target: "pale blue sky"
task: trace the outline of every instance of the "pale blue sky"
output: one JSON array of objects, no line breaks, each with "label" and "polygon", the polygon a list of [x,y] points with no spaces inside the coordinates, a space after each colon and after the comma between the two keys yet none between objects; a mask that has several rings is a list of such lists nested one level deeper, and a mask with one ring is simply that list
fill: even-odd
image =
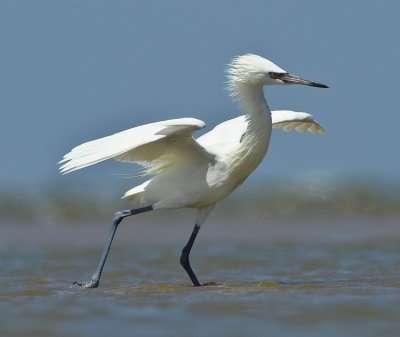
[{"label": "pale blue sky", "polygon": [[376,176],[399,177],[400,168],[398,131],[400,112],[396,100],[399,95],[400,25],[400,1],[167,1],[10,1],[0,1],[0,86],[1,136],[0,149],[2,156],[0,185],[14,183],[32,185],[47,183],[116,183],[134,185],[108,173],[129,173],[133,169],[127,164],[108,163],[63,177],[59,176],[56,163],[72,147],[84,141],[148,122],[187,116],[204,120],[210,129],[218,122],[238,116],[239,110],[224,91],[224,68],[233,56],[249,52],[267,57],[289,72],[330,85],[328,90],[305,87],[276,87],[264,89],[272,109],[288,109],[311,112],[326,130],[325,136],[274,131],[268,156],[251,181],[279,176],[322,180],[342,176]]}]

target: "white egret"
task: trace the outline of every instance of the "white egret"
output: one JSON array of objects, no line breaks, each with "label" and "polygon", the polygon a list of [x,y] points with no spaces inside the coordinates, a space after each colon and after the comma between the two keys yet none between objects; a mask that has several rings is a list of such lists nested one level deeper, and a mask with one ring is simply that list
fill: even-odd
[{"label": "white egret", "polygon": [[205,127],[205,123],[200,120],[192,118],[183,118],[156,122],[136,127],[102,138],[87,142],[72,149],[62,160],[61,173],[68,173],[113,158],[119,161],[137,163],[144,167],[143,174],[152,176],[149,180],[127,191],[122,198],[141,203],[142,207],[136,209],[120,211],[115,214],[112,221],[112,228],[97,269],[89,282],[73,283],[83,288],[94,288],[98,286],[102,271],[117,228],[122,219],[132,215],[157,209],[197,208],[197,216],[192,234],[182,251],[180,262],[195,286],[201,285],[190,265],[189,254],[200,228],[218,201],[224,198],[244,182],[265,156],[269,144],[272,128],[280,128],[286,131],[292,130],[318,132],[323,132],[322,127],[308,113],[289,111],[271,111],[264,97],[263,86],[277,84],[299,84],[327,89],[328,86],[292,75],[268,60],[254,54],[247,54],[233,58],[227,69],[228,89],[232,97],[240,103],[244,115],[224,122],[218,125],[211,131],[196,139],[192,135],[195,131]]}]

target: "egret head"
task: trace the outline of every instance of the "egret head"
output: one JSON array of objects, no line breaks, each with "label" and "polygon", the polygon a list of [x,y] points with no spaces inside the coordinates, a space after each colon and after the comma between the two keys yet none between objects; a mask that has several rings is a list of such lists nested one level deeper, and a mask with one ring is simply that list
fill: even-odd
[{"label": "egret head", "polygon": [[246,55],[235,57],[228,66],[227,72],[228,82],[228,87],[232,93],[237,90],[240,85],[259,86],[278,84],[299,84],[323,88],[329,88],[326,85],[316,82],[304,79],[300,77],[290,74],[269,60],[253,54],[244,54]]}]

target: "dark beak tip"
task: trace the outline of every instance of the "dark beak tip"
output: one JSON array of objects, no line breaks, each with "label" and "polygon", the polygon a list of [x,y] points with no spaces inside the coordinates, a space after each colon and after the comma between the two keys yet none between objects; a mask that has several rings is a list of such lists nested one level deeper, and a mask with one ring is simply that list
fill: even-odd
[{"label": "dark beak tip", "polygon": [[313,81],[312,86],[320,88],[328,88],[330,87],[326,85],[321,83],[314,82]]}]

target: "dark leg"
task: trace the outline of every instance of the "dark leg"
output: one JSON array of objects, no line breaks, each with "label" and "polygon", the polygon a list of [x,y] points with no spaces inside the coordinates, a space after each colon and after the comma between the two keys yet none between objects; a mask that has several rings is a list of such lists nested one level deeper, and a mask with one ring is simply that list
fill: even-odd
[{"label": "dark leg", "polygon": [[112,223],[112,227],[109,235],[102,255],[98,266],[90,281],[79,283],[81,282],[74,282],[73,285],[82,288],[96,288],[98,287],[102,271],[112,243],[115,234],[117,229],[123,218],[137,214],[153,210],[152,205],[147,207],[139,208],[140,209],[127,210],[116,212],[113,218]]},{"label": "dark leg", "polygon": [[194,286],[196,287],[201,285],[198,280],[190,265],[189,256],[191,250],[194,242],[199,231],[200,227],[200,226],[196,224],[190,237],[189,240],[184,248],[183,247],[182,253],[180,258],[180,262],[182,266],[185,270],[189,276]]}]

